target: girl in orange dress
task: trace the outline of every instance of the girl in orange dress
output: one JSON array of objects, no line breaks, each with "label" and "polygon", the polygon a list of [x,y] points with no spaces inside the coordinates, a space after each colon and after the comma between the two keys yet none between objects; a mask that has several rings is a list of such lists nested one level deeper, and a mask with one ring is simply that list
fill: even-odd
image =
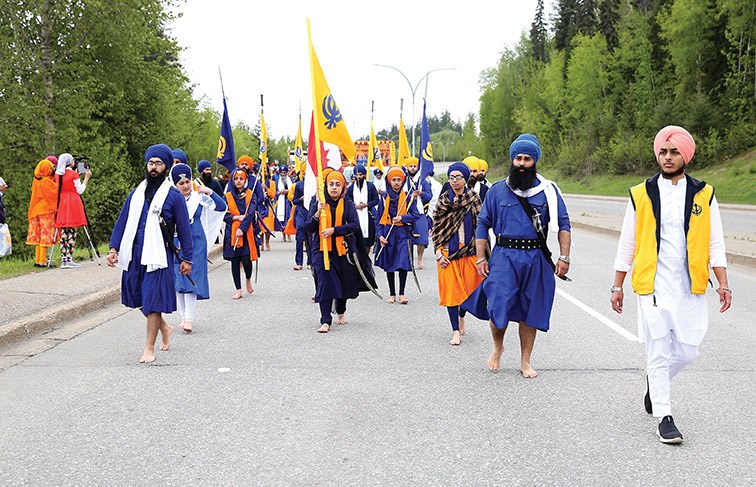
[{"label": "girl in orange dress", "polygon": [[464,317],[465,312],[460,310],[459,305],[483,282],[476,269],[475,230],[481,207],[480,197],[466,185],[470,175],[470,170],[464,163],[454,162],[448,169],[449,182],[451,189],[440,196],[434,214],[434,224],[431,230],[431,235],[435,249],[438,273],[440,305],[447,307],[453,333],[449,345],[460,345],[462,336],[465,332]]},{"label": "girl in orange dress", "polygon": [[55,214],[57,203],[58,185],[54,178],[54,165],[50,160],[44,159],[39,162],[35,168],[28,214],[29,225],[26,244],[36,246],[34,267],[46,267],[48,249],[54,244],[55,224]]}]

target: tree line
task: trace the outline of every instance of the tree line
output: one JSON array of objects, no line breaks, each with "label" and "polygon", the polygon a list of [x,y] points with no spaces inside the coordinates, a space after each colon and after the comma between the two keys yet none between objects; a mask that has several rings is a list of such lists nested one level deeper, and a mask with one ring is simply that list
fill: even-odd
[{"label": "tree line", "polygon": [[697,139],[696,163],[706,165],[756,146],[756,1],[746,0],[558,0],[549,28],[543,0],[539,0],[531,28],[514,48],[504,50],[497,66],[481,74],[480,141],[484,154],[499,163],[508,160],[508,145],[521,131],[537,134],[544,148],[544,162],[566,173],[581,177],[596,173],[646,173],[653,168],[652,139],[658,130],[669,123],[686,127]]}]

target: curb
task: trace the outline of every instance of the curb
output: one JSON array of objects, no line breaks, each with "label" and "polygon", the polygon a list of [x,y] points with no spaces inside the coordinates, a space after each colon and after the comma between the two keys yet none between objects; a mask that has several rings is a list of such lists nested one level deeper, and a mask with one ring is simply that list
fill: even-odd
[{"label": "curb", "polygon": [[[0,348],[4,348],[22,341],[31,339],[39,335],[53,331],[63,323],[80,317],[119,301],[121,288],[119,284],[94,293],[39,312],[12,322],[8,328],[0,333]],[[218,255],[222,256],[222,245],[216,245],[207,256],[212,260]],[[223,265],[219,263],[213,266]]]},{"label": "curb", "polygon": [[[620,234],[619,230],[583,223],[573,221],[571,224],[572,227],[591,232],[619,238]],[[734,264],[754,268],[756,268],[756,257],[744,254],[726,251],[726,255],[728,264]]]}]

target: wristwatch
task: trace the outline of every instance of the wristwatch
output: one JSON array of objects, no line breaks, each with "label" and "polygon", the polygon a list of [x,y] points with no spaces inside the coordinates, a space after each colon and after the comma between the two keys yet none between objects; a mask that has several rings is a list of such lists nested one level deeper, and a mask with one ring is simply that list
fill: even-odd
[{"label": "wristwatch", "polygon": [[620,286],[612,286],[610,291],[612,292],[610,293],[618,292],[622,292],[623,290],[624,289]]},{"label": "wristwatch", "polygon": [[570,264],[570,257],[566,255],[560,255],[558,258],[558,260],[567,263],[565,264]]}]

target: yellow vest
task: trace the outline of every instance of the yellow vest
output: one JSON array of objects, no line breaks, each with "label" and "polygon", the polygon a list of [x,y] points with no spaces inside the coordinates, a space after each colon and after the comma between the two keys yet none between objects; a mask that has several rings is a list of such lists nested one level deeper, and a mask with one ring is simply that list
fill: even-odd
[{"label": "yellow vest", "polygon": [[[634,264],[632,275],[632,285],[635,292],[641,296],[653,293],[660,241],[660,229],[658,224],[660,212],[660,199],[657,181],[659,174],[648,180],[629,189],[636,214]],[[710,239],[710,205],[714,195],[714,188],[710,185],[686,175],[687,182],[685,210],[685,228],[689,276],[691,280],[691,294],[704,294],[709,278],[708,268]]]}]

